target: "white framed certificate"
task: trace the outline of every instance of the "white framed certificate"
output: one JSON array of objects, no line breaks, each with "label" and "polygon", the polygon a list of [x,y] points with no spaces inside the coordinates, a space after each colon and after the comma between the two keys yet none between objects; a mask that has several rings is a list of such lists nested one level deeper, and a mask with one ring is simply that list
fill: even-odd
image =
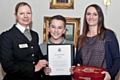
[{"label": "white framed certificate", "polygon": [[51,71],[50,76],[57,75],[71,75],[70,71],[71,65],[72,65],[74,56],[73,53],[74,50],[73,45],[69,44],[48,44],[47,47],[48,56],[49,66],[51,69]]}]

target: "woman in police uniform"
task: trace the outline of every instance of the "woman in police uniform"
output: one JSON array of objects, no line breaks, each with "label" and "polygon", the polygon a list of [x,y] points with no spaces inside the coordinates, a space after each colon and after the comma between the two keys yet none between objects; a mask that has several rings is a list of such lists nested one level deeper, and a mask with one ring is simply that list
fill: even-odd
[{"label": "woman in police uniform", "polygon": [[[4,70],[6,73],[6,74],[3,80],[41,80],[41,76],[40,75],[42,68],[46,66],[47,65],[47,61],[42,59],[42,57],[40,49],[38,43],[38,34],[34,31],[29,28],[29,25],[32,21],[32,11],[30,5],[24,2],[21,2],[17,4],[15,10],[15,16],[17,23],[13,25],[13,27],[7,31],[2,33],[0,37],[0,61]],[[24,34],[25,29],[29,29],[28,30],[30,33],[30,38],[32,39],[28,39]]]}]

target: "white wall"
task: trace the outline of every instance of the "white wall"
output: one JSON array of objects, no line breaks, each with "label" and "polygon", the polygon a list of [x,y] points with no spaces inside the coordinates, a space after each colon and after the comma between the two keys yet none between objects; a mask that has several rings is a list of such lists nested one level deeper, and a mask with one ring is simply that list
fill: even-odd
[{"label": "white wall", "polygon": [[119,11],[120,4],[120,0],[111,0],[112,3],[111,4],[108,8],[107,15],[105,13],[105,6],[103,4],[103,0],[73,0],[75,1],[74,5],[74,9],[49,9],[50,3],[49,5],[50,0],[0,0],[0,33],[8,29],[15,23],[14,12],[14,8],[17,3],[21,1],[25,1],[29,3],[31,5],[33,12],[33,30],[37,31],[39,34],[40,40],[39,44],[40,43],[43,41],[43,17],[46,16],[53,16],[55,14],[61,14],[66,17],[80,17],[81,19],[81,30],[82,28],[82,23],[84,11],[87,5],[88,6],[90,4],[95,3],[99,4],[102,8],[105,15],[104,14],[105,18],[105,23],[106,27],[107,27],[115,31],[118,38],[120,41],[120,32],[118,27],[120,26],[119,17],[120,19],[120,9]]}]

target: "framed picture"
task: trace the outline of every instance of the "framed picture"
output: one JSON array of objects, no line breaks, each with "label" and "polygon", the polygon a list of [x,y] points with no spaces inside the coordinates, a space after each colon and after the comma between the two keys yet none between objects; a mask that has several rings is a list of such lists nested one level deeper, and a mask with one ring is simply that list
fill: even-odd
[{"label": "framed picture", "polygon": [[[65,39],[72,41],[75,46],[76,46],[76,43],[80,33],[80,18],[72,18],[66,17],[66,28]],[[44,42],[48,40],[49,38],[49,34],[48,30],[49,22],[50,17],[45,16],[44,19],[44,26],[43,33],[44,37],[43,35],[43,40]]]},{"label": "framed picture", "polygon": [[50,0],[50,9],[74,9],[74,0]]}]

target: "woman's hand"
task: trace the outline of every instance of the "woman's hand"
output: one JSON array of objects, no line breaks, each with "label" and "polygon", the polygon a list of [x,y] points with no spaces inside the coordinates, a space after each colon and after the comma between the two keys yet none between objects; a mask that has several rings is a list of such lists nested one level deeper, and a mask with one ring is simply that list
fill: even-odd
[{"label": "woman's hand", "polygon": [[104,71],[101,73],[105,75],[104,80],[111,80],[111,76],[110,75],[107,71]]},{"label": "woman's hand", "polygon": [[50,67],[45,67],[44,70],[45,74],[48,75],[49,75],[49,74],[51,71]]},{"label": "woman's hand", "polygon": [[39,60],[37,64],[35,66],[35,72],[39,71],[40,69],[46,67],[48,64],[49,63],[45,60]]}]

